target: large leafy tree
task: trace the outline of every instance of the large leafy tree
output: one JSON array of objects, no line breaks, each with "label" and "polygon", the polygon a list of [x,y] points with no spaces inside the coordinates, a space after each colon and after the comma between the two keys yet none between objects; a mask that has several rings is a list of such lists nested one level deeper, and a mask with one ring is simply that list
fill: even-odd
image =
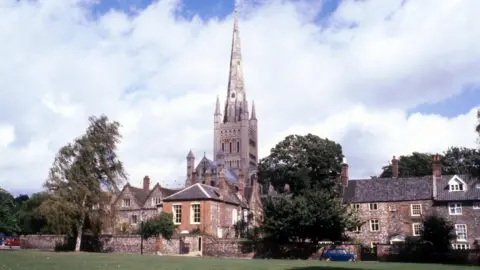
[{"label": "large leafy tree", "polygon": [[120,186],[126,178],[122,162],[118,160],[116,150],[121,138],[119,130],[120,124],[116,122],[110,122],[107,117],[102,115],[101,117],[89,117],[89,125],[85,134],[75,139],[73,143],[69,143],[61,148],[55,158],[47,179],[44,185],[49,194],[49,198],[40,205],[40,211],[46,218],[51,229],[57,232],[77,236],[76,241],[75,251],[79,251],[83,232],[86,225],[85,222],[94,223],[99,220],[102,216],[109,215],[111,208],[111,202],[109,194],[118,192]]},{"label": "large leafy tree", "polygon": [[[276,192],[275,196],[266,196],[263,202],[263,221],[261,227],[264,236],[277,243],[295,242],[308,240],[315,243],[321,240],[341,240],[344,230],[355,223],[356,219],[351,210],[343,204],[339,187],[340,185],[341,161],[343,157],[341,146],[333,141],[310,134],[304,136],[296,135],[290,135],[276,145],[271,151],[270,155],[260,161],[258,173],[260,183],[273,186]],[[286,183],[291,189],[284,190]]]},{"label": "large leafy tree", "polygon": [[23,234],[51,233],[48,227],[47,221],[43,215],[39,212],[39,208],[42,203],[48,198],[48,194],[45,192],[38,192],[40,193],[35,193],[27,200],[23,201],[19,209],[18,214],[18,218],[20,229]]},{"label": "large leafy tree", "polygon": [[0,233],[10,234],[19,232],[18,221],[15,209],[14,197],[6,191],[0,188]]},{"label": "large leafy tree", "polygon": [[423,226],[421,239],[426,242],[430,243],[433,247],[436,252],[444,252],[450,250],[450,241],[455,238],[454,228],[453,224],[443,217],[434,214],[425,217],[423,222]]},{"label": "large leafy tree", "polygon": [[341,169],[341,162],[343,157],[341,145],[330,140],[321,138],[315,135],[309,134],[304,136],[298,135],[290,135],[271,149],[270,155],[260,160],[258,168],[259,180],[261,184],[267,185],[271,184],[277,191],[282,191],[286,183],[290,186],[290,191],[295,194],[304,190],[312,188],[322,188],[332,191],[338,191],[338,179]]},{"label": "large leafy tree", "polygon": [[[442,174],[452,175],[453,174],[464,174],[479,175],[480,171],[480,150],[463,147],[451,147],[439,155],[442,166]],[[413,177],[431,175],[432,173],[432,161],[433,153],[427,153],[413,152],[412,154],[399,157],[399,177]],[[392,177],[392,165],[388,164],[382,168],[384,170],[379,177]]]},{"label": "large leafy tree", "polygon": [[175,230],[175,226],[173,222],[173,214],[164,212],[163,212],[156,216],[155,216],[140,224],[140,227],[138,232],[141,237],[141,254],[143,254],[143,240],[146,240],[152,237],[157,237],[162,236],[165,240],[170,240],[173,235]]}]

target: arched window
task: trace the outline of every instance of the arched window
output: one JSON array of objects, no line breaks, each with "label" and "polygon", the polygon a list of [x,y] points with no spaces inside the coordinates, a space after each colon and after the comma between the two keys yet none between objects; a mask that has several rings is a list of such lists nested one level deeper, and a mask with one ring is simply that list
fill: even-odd
[{"label": "arched window", "polygon": [[229,152],[232,153],[232,144],[230,141],[229,145],[229,149],[230,147]]},{"label": "arched window", "polygon": [[225,152],[225,144],[222,142],[221,146],[222,150],[222,152]]},{"label": "arched window", "polygon": [[237,141],[237,152],[240,152],[240,143],[241,142]]}]

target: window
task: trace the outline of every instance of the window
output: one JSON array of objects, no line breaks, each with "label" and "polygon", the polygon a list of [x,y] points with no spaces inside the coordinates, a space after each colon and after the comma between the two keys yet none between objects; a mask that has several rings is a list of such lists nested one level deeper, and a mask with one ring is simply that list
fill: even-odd
[{"label": "window", "polygon": [[353,204],[352,207],[354,210],[359,210],[360,208],[360,204]]},{"label": "window", "polygon": [[232,144],[230,141],[229,146],[229,152],[232,153]]},{"label": "window", "polygon": [[455,224],[455,232],[457,236],[457,241],[467,241],[467,229],[466,224]]},{"label": "window", "polygon": [[394,205],[390,205],[388,208],[390,212],[395,212],[396,210],[396,206]]},{"label": "window", "polygon": [[130,207],[130,200],[128,197],[127,199],[123,199],[122,202],[122,207]]},{"label": "window", "polygon": [[200,204],[198,203],[192,203],[191,206],[191,224],[196,224],[200,223],[201,219]]},{"label": "window", "polygon": [[240,143],[241,142],[237,141],[237,152],[240,152]]},{"label": "window", "polygon": [[473,205],[473,209],[478,210],[480,210],[480,202],[474,202]]},{"label": "window", "polygon": [[353,230],[353,232],[361,232],[361,226],[356,226]]},{"label": "window", "polygon": [[465,190],[463,188],[463,184],[453,183],[455,184],[450,184],[449,186],[449,190],[452,191],[461,191]]},{"label": "window", "polygon": [[232,212],[232,225],[235,225],[238,221],[238,213],[237,209],[233,209]]},{"label": "window", "polygon": [[370,221],[370,231],[374,232],[378,232],[379,230],[379,221],[375,219],[371,220]]},{"label": "window", "polygon": [[174,224],[180,224],[182,219],[182,210],[181,205],[173,205],[173,212]]},{"label": "window", "polygon": [[411,204],[411,216],[421,216],[422,212],[422,208],[421,204]]},{"label": "window", "polygon": [[449,209],[449,214],[452,215],[462,215],[462,204],[460,203],[449,203],[448,207]]},{"label": "window", "polygon": [[420,236],[422,232],[422,224],[420,223],[413,223],[412,226],[412,230],[413,236]]},{"label": "window", "polygon": [[162,203],[162,202],[161,198],[157,197],[153,197],[155,198],[152,198],[152,206],[155,206]]},{"label": "window", "polygon": [[370,203],[369,206],[370,211],[377,210],[378,210],[378,204],[376,203]]},{"label": "window", "polygon": [[222,152],[225,152],[225,144],[222,142],[221,146]]},{"label": "window", "polygon": [[138,220],[138,216],[136,215],[132,215],[131,218],[132,224],[137,224]]},{"label": "window", "polygon": [[469,244],[461,244],[455,243],[457,244],[452,244],[453,248],[453,249],[460,250],[465,250],[469,249]]}]

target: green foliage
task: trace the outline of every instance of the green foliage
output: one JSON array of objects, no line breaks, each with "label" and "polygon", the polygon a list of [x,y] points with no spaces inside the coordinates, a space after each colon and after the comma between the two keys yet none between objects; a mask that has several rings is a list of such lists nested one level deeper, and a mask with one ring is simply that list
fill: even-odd
[{"label": "green foliage", "polygon": [[164,212],[163,212],[158,215],[152,218],[151,218],[144,222],[142,222],[138,233],[140,234],[142,238],[146,240],[147,238],[162,236],[165,240],[170,240],[173,235],[175,231],[175,227],[173,221],[173,214]]},{"label": "green foliage", "polygon": [[117,159],[116,150],[121,138],[119,131],[120,124],[116,122],[110,122],[106,116],[88,118],[91,125],[87,128],[86,133],[60,149],[49,172],[49,176],[44,185],[50,195],[41,205],[39,209],[41,214],[46,218],[51,229],[55,232],[73,235],[82,233],[86,221],[92,222],[91,227],[103,218],[111,214],[111,202],[109,194],[118,192],[120,186],[126,178],[122,163]]},{"label": "green foliage", "polygon": [[38,210],[40,206],[43,202],[47,200],[48,194],[44,192],[34,193],[28,200],[24,200],[21,205],[18,212],[19,223],[20,229],[22,234],[37,234],[39,233],[44,234],[53,233],[49,229],[47,225],[47,221],[44,216],[41,215]]},{"label": "green foliage", "polygon": [[260,161],[258,166],[259,182],[265,186],[271,184],[275,190],[282,192],[286,183],[290,186],[290,191],[295,194],[311,188],[320,188],[339,193],[338,180],[341,170],[341,161],[343,157],[341,146],[333,141],[310,134],[304,136],[296,135],[290,135],[276,145],[271,151],[270,155]]},{"label": "green foliage", "polygon": [[9,193],[2,189],[0,189],[0,233],[11,234],[19,232],[18,221],[17,216],[15,210],[15,205],[13,196]]},{"label": "green foliage", "polygon": [[[451,147],[439,155],[442,166],[442,174],[450,175],[455,174],[463,174],[480,175],[480,151],[476,149],[472,149],[463,147]],[[434,154],[430,153],[424,153],[414,152],[410,155],[402,156],[399,157],[399,177],[411,177],[431,175],[432,173],[432,163]],[[392,177],[392,166],[390,164],[382,167],[383,171],[379,177]]]},{"label": "green foliage", "polygon": [[421,240],[432,244],[435,251],[438,252],[447,252],[450,248],[450,241],[455,238],[454,225],[443,217],[435,215],[429,215],[424,218],[423,225],[422,234]]}]

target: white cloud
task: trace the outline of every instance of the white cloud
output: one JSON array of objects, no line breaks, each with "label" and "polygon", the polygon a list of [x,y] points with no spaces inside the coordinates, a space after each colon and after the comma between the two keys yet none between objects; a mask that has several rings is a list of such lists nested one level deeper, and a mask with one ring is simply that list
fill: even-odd
[{"label": "white cloud", "polygon": [[[178,1],[159,1],[133,16],[116,11],[109,12],[94,21],[85,8],[86,1],[40,0],[35,2],[1,1],[0,6],[0,37],[7,42],[0,43],[0,170],[0,186],[16,191],[32,191],[41,187],[58,148],[85,130],[88,115],[104,114],[121,122],[124,138],[120,153],[133,184],[139,184],[145,174],[165,185],[171,185],[185,174],[185,155],[191,147],[200,158],[204,151],[211,155],[213,131],[213,112],[217,94],[223,99],[226,92],[232,19],[203,21],[197,18],[189,22],[174,15]],[[475,135],[472,130],[476,120],[474,111],[448,120],[440,116],[416,114],[409,116],[404,112],[422,103],[443,100],[460,93],[463,85],[479,84],[480,74],[480,33],[473,28],[480,23],[480,1],[389,1],[346,1],[328,21],[319,27],[310,21],[321,6],[320,1],[302,1],[295,4],[283,1],[256,3],[254,9],[243,3],[240,9],[240,31],[245,67],[247,99],[255,99],[260,131],[261,156],[268,154],[268,150],[287,134],[311,132],[341,142],[351,164],[352,176],[364,177],[375,174],[394,155],[406,154],[412,151],[440,151],[451,145],[475,146]]]}]

